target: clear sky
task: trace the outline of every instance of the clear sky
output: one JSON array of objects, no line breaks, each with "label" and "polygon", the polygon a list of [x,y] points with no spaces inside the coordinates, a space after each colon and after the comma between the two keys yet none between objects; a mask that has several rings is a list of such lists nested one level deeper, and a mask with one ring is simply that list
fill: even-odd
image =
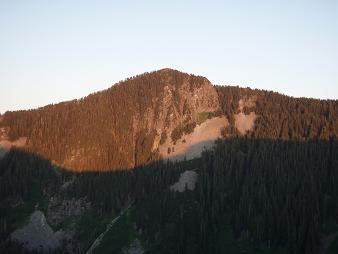
[{"label": "clear sky", "polygon": [[205,76],[215,84],[247,86],[281,92],[288,95],[309,97],[338,99],[338,0],[228,1],[196,0],[144,1],[82,1],[60,0],[56,1],[0,0],[0,113],[8,110],[25,109],[85,96],[92,92],[107,88],[118,81],[133,75],[166,67]]}]

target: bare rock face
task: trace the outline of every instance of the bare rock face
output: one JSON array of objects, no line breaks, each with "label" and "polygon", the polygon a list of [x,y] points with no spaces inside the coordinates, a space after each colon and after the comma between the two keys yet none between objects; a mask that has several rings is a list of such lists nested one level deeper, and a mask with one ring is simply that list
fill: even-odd
[{"label": "bare rock face", "polygon": [[[220,106],[217,93],[215,89],[207,79],[202,77],[191,78],[191,76],[187,74],[184,76],[181,84],[177,84],[170,74],[173,71],[169,69],[165,69],[160,71],[168,74],[166,80],[162,81],[166,84],[163,89],[162,95],[156,98],[153,98],[152,106],[146,112],[145,116],[136,115],[134,119],[134,133],[141,129],[156,130],[158,138],[165,132],[168,134],[179,124],[185,120],[188,121],[196,121],[200,112],[215,112],[220,110]],[[154,148],[158,148],[158,144],[154,144]]]},{"label": "bare rock face", "polygon": [[[173,131],[181,126],[186,126],[190,125],[190,129],[194,129],[199,120],[200,113],[214,113],[220,111],[220,105],[217,92],[213,86],[206,78],[193,76],[186,74],[181,75],[179,81],[174,79],[173,70],[165,69],[160,71],[164,73],[163,87],[161,96],[153,98],[152,106],[147,109],[145,115],[136,115],[134,118],[134,139],[139,130],[147,130],[149,135],[152,132],[154,136],[152,143],[152,151],[157,153],[164,158],[168,158],[167,153],[168,148],[173,147],[177,140],[172,140],[171,136]],[[203,134],[198,130],[198,134],[191,137],[187,136],[181,138],[181,148],[177,147],[178,151],[169,157],[179,155],[182,160],[186,155],[186,151],[190,146],[200,144],[191,154],[191,158],[199,156],[204,146],[208,147],[220,136],[217,128],[217,134],[206,137],[209,133]],[[227,121],[223,116],[222,121],[223,128],[226,125]],[[182,146],[182,139],[186,140]]]},{"label": "bare rock face", "polygon": [[194,171],[192,170],[188,170],[181,174],[179,179],[178,182],[177,182],[170,187],[170,190],[175,191],[182,192],[186,190],[194,190],[198,178],[198,174]]},{"label": "bare rock face", "polygon": [[[15,112],[6,114],[0,125],[0,158],[13,146],[22,146],[62,167],[77,171],[94,171],[124,169],[129,169],[149,163],[161,157],[174,160],[191,159],[200,156],[203,149],[210,149],[213,145],[215,140],[222,137],[221,130],[229,125],[228,119],[223,115],[216,88],[204,77],[191,75],[170,69],[164,69],[140,75],[119,83],[107,90],[87,97],[82,100],[67,102],[26,112]],[[242,135],[253,129],[256,116],[254,112],[248,113],[247,109],[255,107],[257,97],[244,97],[239,100],[238,112],[234,115],[235,121],[231,129],[236,128]],[[54,129],[49,126],[59,126]]]},{"label": "bare rock face", "polygon": [[[164,69],[140,75],[119,83],[107,90],[90,96],[82,100],[71,101],[26,112],[10,112],[0,119],[0,158],[13,146],[22,147],[52,161],[53,163],[70,170],[81,171],[123,170],[150,163],[160,158],[175,160],[192,159],[200,156],[203,150],[212,148],[215,140],[222,137],[221,133],[227,126],[232,131],[245,135],[255,127],[256,113],[252,110],[255,106],[257,98],[253,96],[243,96],[238,103],[238,109],[230,126],[227,118],[223,115],[216,88],[204,77],[192,75],[169,69]],[[49,126],[58,126],[55,130]]]},{"label": "bare rock face", "polygon": [[165,143],[159,146],[159,152],[162,157],[169,160],[174,161],[181,161],[185,159],[190,160],[194,158],[200,157],[203,150],[207,150],[211,149],[214,145],[215,140],[222,137],[222,130],[228,126],[228,121],[224,115],[220,117],[215,117],[211,119],[207,119],[206,121],[195,127],[193,132],[182,136],[183,137],[175,142],[172,142],[171,138],[168,138]]},{"label": "bare rock face", "polygon": [[11,239],[18,242],[23,244],[24,248],[25,248],[31,251],[47,252],[52,251],[62,246],[62,241],[65,237],[64,232],[62,231],[53,232],[52,228],[48,224],[44,215],[41,211],[35,211],[31,216],[28,224],[22,228],[15,231],[11,234]]}]

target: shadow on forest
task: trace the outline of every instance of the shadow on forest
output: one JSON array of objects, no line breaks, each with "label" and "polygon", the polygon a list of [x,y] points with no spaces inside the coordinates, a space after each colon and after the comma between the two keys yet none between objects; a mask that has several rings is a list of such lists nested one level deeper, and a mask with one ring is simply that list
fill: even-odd
[{"label": "shadow on forest", "polygon": [[[236,237],[251,234],[251,238],[258,242],[273,242],[277,245],[289,246],[297,253],[313,253],[318,247],[320,226],[336,216],[338,208],[336,204],[337,197],[338,161],[336,156],[338,149],[337,139],[299,141],[289,140],[252,139],[245,137],[241,138],[231,138],[216,141],[214,152],[202,153],[202,159],[174,163],[170,161],[157,160],[132,169],[96,172],[92,171],[74,172],[66,168],[59,168],[50,161],[23,149],[11,149],[0,161],[0,201],[10,196],[20,195],[24,197],[32,191],[32,183],[38,183],[42,192],[47,193],[52,189],[57,190],[66,182],[77,178],[69,193],[74,197],[87,196],[90,201],[95,202],[102,213],[121,210],[132,200],[139,200],[143,203],[137,208],[141,209],[139,221],[146,225],[152,223],[157,227],[157,223],[163,223],[167,220],[155,216],[167,214],[168,218],[173,214],[177,215],[172,222],[179,226],[181,220],[188,224],[186,233],[197,232],[193,241],[199,243],[200,238],[208,240],[208,236],[200,235],[194,226],[203,223],[208,233],[210,228],[219,226],[218,220],[226,211],[231,215],[233,232]],[[178,205],[188,206],[186,196],[180,196],[168,191],[168,187],[178,180],[179,175],[185,170],[199,168],[199,177],[197,189],[191,196],[196,202],[188,217],[180,218],[176,213]],[[285,236],[287,232],[300,232],[296,241]],[[9,226],[0,238],[9,233],[11,229]],[[269,220],[260,217],[262,213]],[[173,235],[180,231],[173,231]],[[261,231],[254,230],[259,227]],[[269,232],[272,227],[273,233]]]},{"label": "shadow on forest", "polygon": [[[302,146],[310,145],[316,143],[330,143],[330,140],[310,139],[311,140],[295,140],[273,139],[259,139],[244,137],[233,137],[231,138],[226,138],[214,140],[208,140],[190,145],[186,150],[178,154],[168,153],[166,158],[159,157],[158,155],[153,156],[145,163],[131,167],[103,168],[99,170],[87,168],[81,170],[69,167],[62,166],[54,161],[44,157],[38,153],[34,153],[26,149],[13,146],[10,150],[6,149],[0,147],[0,162],[8,160],[8,157],[15,157],[16,160],[20,160],[20,158],[25,158],[24,161],[40,161],[49,164],[53,169],[58,168],[60,172],[79,173],[79,174],[88,173],[121,172],[123,172],[137,169],[145,167],[151,167],[160,163],[186,163],[191,161],[199,160],[202,156],[203,152],[212,151],[216,148],[217,144],[225,143],[230,140],[234,141],[235,140],[239,141],[244,140],[257,140],[261,142],[275,143],[282,142],[286,144],[298,144]],[[25,166],[27,166],[26,162]],[[337,139],[330,139],[335,140]]]},{"label": "shadow on forest", "polygon": [[207,140],[197,143],[193,144],[189,146],[183,151],[181,153],[175,154],[177,153],[171,154],[173,153],[167,155],[169,156],[163,160],[165,160],[176,161],[180,162],[178,161],[190,160],[201,157],[203,151],[209,150],[213,149],[214,146],[216,141],[213,139],[211,140]]},{"label": "shadow on forest", "polygon": [[141,163],[132,167],[119,167],[94,169],[88,168],[83,168],[81,169],[63,166],[53,160],[53,158],[50,159],[46,158],[39,153],[34,153],[30,151],[26,148],[22,148],[13,146],[11,149],[7,149],[0,147],[0,159],[5,159],[7,155],[16,151],[21,154],[25,153],[27,157],[30,155],[37,158],[48,161],[55,166],[65,171],[76,173],[97,172],[107,172],[124,171],[131,170],[149,165],[150,167],[152,163],[156,163],[160,161],[166,162],[169,161],[174,163],[197,159],[201,157],[203,151],[209,151],[213,149],[217,140],[211,139],[213,140],[206,140],[202,142],[196,143],[189,146],[179,153],[175,152],[171,152],[167,154],[165,158],[160,157],[158,154],[146,155],[141,154],[141,157],[147,158],[145,163]]},{"label": "shadow on forest", "polygon": [[7,151],[8,150],[1,147],[0,148],[0,160],[4,157]]}]

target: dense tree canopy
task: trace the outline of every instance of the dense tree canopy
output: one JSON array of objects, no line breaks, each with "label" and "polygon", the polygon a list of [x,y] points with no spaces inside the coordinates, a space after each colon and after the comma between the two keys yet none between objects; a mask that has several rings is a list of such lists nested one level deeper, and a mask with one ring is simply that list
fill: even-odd
[{"label": "dense tree canopy", "polygon": [[[206,78],[185,74],[178,71],[165,69],[165,70],[147,73],[120,82],[107,90],[90,95],[82,99],[48,106],[35,110],[11,112],[4,113],[0,126],[8,129],[9,139],[15,140],[21,137],[28,137],[28,150],[69,169],[76,170],[100,170],[128,169],[153,161],[158,158],[152,149],[157,130],[149,128],[149,123],[141,124],[137,130],[136,121],[142,122],[150,108],[155,112],[153,118],[147,121],[156,121],[164,95],[164,86],[171,85],[177,88],[173,93],[178,93],[179,88],[184,81],[193,89],[206,82]],[[302,98],[298,99],[289,97],[276,93],[245,88],[216,86],[222,112],[217,113],[226,115],[230,123],[230,133],[237,134],[234,124],[234,114],[237,113],[240,99],[246,97],[256,97],[256,105],[252,108],[245,107],[243,112],[255,111],[257,117],[254,130],[248,134],[256,138],[309,139],[314,138],[327,139],[338,136],[338,102],[330,100],[318,100]],[[188,117],[170,133],[162,133],[161,143],[169,134],[174,141],[180,138],[183,134],[192,132],[197,122],[187,121]],[[182,104],[183,116],[190,113],[185,101],[180,101],[180,96],[173,94],[177,104]],[[200,117],[213,117],[214,112],[207,112]]]},{"label": "dense tree canopy", "polygon": [[[221,253],[227,240],[224,235],[233,232],[235,245],[246,241],[272,250],[279,246],[286,249],[288,253],[318,253],[320,245],[320,234],[322,225],[329,223],[337,224],[338,206],[338,143],[336,139],[299,141],[241,138],[232,138],[217,142],[215,150],[205,152],[201,158],[190,162],[170,163],[156,162],[131,171],[84,173],[70,173],[52,169],[50,163],[33,155],[14,150],[5,157],[0,164],[1,180],[1,204],[6,204],[7,197],[18,196],[25,200],[29,200],[30,186],[38,180],[41,191],[49,197],[71,174],[74,180],[67,194],[73,197],[86,197],[100,214],[116,214],[129,203],[133,202],[136,210],[135,224],[147,241],[149,249],[154,251],[159,250],[163,253]],[[179,193],[171,191],[169,187],[178,180],[180,172],[193,169],[199,174],[196,190]],[[2,215],[1,228],[3,236],[7,235],[12,227],[10,214],[6,213],[8,207],[2,205]]]},{"label": "dense tree canopy", "polygon": [[[205,82],[205,78],[181,73],[177,71],[167,70],[141,75],[121,82],[109,89],[79,100],[47,106],[36,110],[7,112],[0,122],[0,128],[7,128],[10,141],[27,136],[29,144],[23,149],[12,149],[0,161],[0,251],[17,250],[20,246],[8,245],[9,234],[19,226],[22,206],[32,212],[57,195],[63,198],[86,199],[99,217],[115,216],[130,203],[135,210],[134,225],[141,233],[149,253],[251,253],[252,248],[263,253],[274,253],[276,249],[289,253],[319,253],[322,226],[327,224],[338,225],[338,101],[287,97],[278,93],[234,87],[216,87],[221,110],[216,112],[204,112],[196,122],[183,121],[170,133],[162,132],[159,142],[163,144],[169,136],[175,141],[184,134],[192,132],[199,121],[225,114],[231,125],[223,132],[226,138],[218,140],[213,150],[203,152],[201,158],[175,163],[164,161],[152,150],[157,131],[146,124],[138,129],[134,128],[136,118],[142,120],[150,108],[159,109],[157,97],[160,101],[165,86],[169,84],[179,87],[185,81],[194,89]],[[182,192],[173,192],[170,188],[185,170],[194,170],[198,175],[196,189]],[[245,135],[240,135],[235,126],[235,116],[241,109],[245,115],[254,112],[257,116],[254,128]],[[254,98],[254,105],[246,106],[239,110],[242,98]],[[182,104],[183,116],[191,111],[176,95],[176,104]],[[70,172],[74,169],[100,171],[96,172]],[[66,191],[60,191],[67,182]]]}]

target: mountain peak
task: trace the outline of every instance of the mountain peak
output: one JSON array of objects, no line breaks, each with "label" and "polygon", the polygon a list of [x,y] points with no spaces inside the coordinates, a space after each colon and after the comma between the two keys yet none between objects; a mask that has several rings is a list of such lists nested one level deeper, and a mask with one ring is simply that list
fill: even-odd
[{"label": "mountain peak", "polygon": [[162,77],[164,81],[165,80],[167,79],[172,80],[177,82],[178,81],[184,79],[190,82],[204,83],[208,83],[211,84],[211,83],[206,77],[192,74],[178,70],[170,68],[161,68],[163,69],[156,70],[149,72],[145,72],[139,75],[133,76],[135,77],[127,78],[126,80],[148,77],[152,78],[154,77],[158,78]]},{"label": "mountain peak", "polygon": [[[11,146],[22,147],[71,170],[105,170],[128,169],[154,161],[159,156],[163,158],[189,158],[190,153],[194,156],[206,147],[210,147],[215,139],[221,136],[250,135],[255,137],[291,139],[295,137],[304,139],[309,138],[337,136],[336,121],[327,122],[322,116],[322,111],[331,116],[337,115],[337,102],[294,99],[269,92],[231,87],[214,87],[206,78],[189,74],[170,68],[165,68],[131,77],[120,82],[109,89],[88,96],[82,99],[48,106],[34,110],[7,113],[0,116],[0,153],[8,151]],[[292,120],[305,112],[307,116],[316,116],[317,122],[311,121],[311,127],[306,125],[310,120],[304,121],[304,126],[291,133],[288,126],[297,126]],[[288,124],[280,123],[280,119],[290,119]],[[281,110],[286,113],[282,118],[276,113]],[[288,114],[294,110],[292,117]],[[279,123],[277,131],[275,123]]]}]

